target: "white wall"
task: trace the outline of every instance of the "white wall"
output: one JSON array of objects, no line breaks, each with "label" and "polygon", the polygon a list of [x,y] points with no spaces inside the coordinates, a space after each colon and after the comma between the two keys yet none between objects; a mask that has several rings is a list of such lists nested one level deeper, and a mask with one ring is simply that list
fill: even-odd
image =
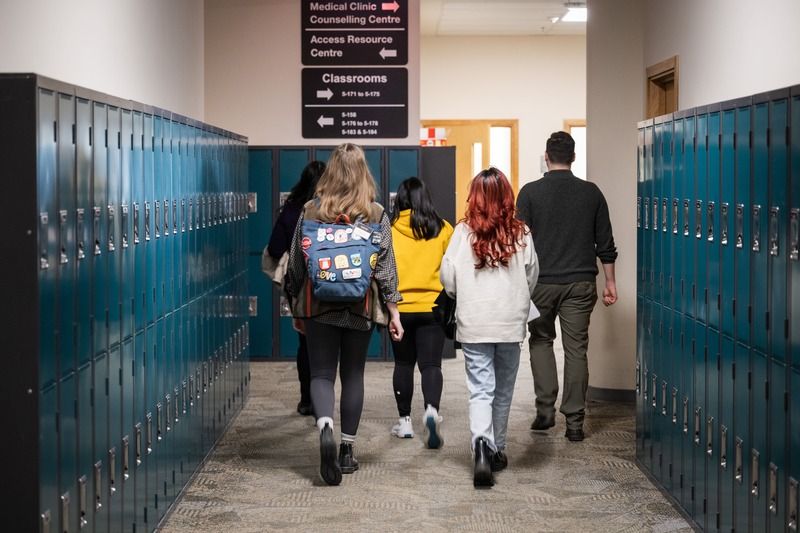
[{"label": "white wall", "polygon": [[[252,145],[310,145],[340,144],[341,140],[307,139],[302,138],[301,107],[301,5],[298,0],[205,0],[206,63],[205,68],[206,120],[248,136]],[[417,144],[419,139],[419,0],[409,0],[408,57],[408,138],[355,140],[367,144],[398,145]]]},{"label": "white wall", "polygon": [[440,37],[426,36],[421,41],[421,119],[519,119],[520,174],[519,185],[540,177],[540,157],[544,152],[545,143],[551,132],[563,129],[564,119],[585,119],[586,81],[586,41],[584,36],[510,37]]},{"label": "white wall", "polygon": [[796,0],[670,0],[648,0],[646,7],[644,53],[644,66],[651,65],[674,55],[679,55],[679,108],[684,109],[748,95],[800,83],[800,60],[797,55],[800,48],[800,3]]},{"label": "white wall", "polygon": [[[588,174],[604,193],[607,200],[619,256],[616,265],[618,303],[606,309],[599,302],[592,316],[589,353],[590,383],[592,387],[629,390],[634,387],[636,344],[636,230],[635,223],[637,122],[642,119],[644,100],[643,39],[643,6],[640,0],[590,0],[587,30],[587,152]],[[604,279],[602,272],[598,277],[598,288],[602,290]]]},{"label": "white wall", "polygon": [[117,96],[160,107],[203,120],[203,89],[204,67],[203,0],[88,0],[74,1],[52,0],[2,0],[0,11],[0,72],[32,72]]}]

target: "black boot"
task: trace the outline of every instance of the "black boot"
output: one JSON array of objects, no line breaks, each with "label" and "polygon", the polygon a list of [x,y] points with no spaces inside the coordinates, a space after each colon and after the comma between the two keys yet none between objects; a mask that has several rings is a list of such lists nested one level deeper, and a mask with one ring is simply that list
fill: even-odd
[{"label": "black boot", "polygon": [[320,467],[320,474],[323,480],[329,485],[340,485],[342,477],[342,472],[337,458],[336,451],[335,441],[332,428],[326,423],[320,434],[320,454],[321,458]]},{"label": "black boot", "polygon": [[474,478],[473,483],[475,487],[490,487],[494,485],[494,481],[491,466],[491,459],[493,454],[486,441],[482,436],[476,440],[474,452]]},{"label": "black boot", "polygon": [[503,470],[507,467],[508,463],[508,459],[504,451],[497,450],[492,456],[491,463],[491,468],[492,472],[498,472]]},{"label": "black boot", "polygon": [[349,474],[354,472],[359,469],[359,464],[354,455],[352,442],[341,442],[339,450],[339,462],[342,474]]}]

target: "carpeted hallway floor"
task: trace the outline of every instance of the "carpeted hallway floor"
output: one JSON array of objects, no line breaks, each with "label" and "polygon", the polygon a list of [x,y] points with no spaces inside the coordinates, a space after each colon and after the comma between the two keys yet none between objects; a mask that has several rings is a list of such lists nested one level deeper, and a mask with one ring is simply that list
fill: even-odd
[{"label": "carpeted hallway floor", "polygon": [[[163,526],[163,533],[303,531],[548,532],[655,532],[692,531],[689,526],[634,464],[634,407],[628,405],[592,403],[588,409],[585,442],[572,444],[564,438],[564,419],[559,415],[557,426],[544,434],[528,430],[533,417],[533,385],[526,353],[524,349],[509,424],[509,468],[496,476],[497,485],[490,490],[475,490],[472,485],[466,385],[462,358],[444,361],[443,369],[445,381],[441,412],[444,417],[444,447],[437,451],[423,448],[421,437],[400,440],[388,433],[397,416],[391,388],[392,363],[367,363],[365,407],[355,450],[361,470],[345,477],[339,487],[327,487],[318,477],[318,435],[311,418],[295,414],[298,392],[294,363],[253,363],[251,398]],[[422,400],[417,372],[414,411],[415,429],[421,432]]]}]

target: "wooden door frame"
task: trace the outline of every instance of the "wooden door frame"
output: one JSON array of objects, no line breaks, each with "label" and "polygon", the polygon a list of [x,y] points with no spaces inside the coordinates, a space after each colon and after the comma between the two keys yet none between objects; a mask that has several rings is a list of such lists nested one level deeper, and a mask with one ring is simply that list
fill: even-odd
[{"label": "wooden door frame", "polygon": [[646,68],[646,83],[645,118],[653,118],[661,113],[655,108],[659,107],[660,99],[657,89],[661,87],[664,80],[671,80],[674,92],[675,109],[667,109],[667,113],[679,110],[679,65],[678,56],[676,55],[659,62]]},{"label": "wooden door frame", "polygon": [[585,119],[564,119],[563,124],[563,131],[571,134],[571,129],[574,127],[586,127],[587,125]]},{"label": "wooden door frame", "polygon": [[421,121],[421,127],[426,128],[440,126],[461,126],[468,125],[485,124],[489,126],[508,127],[511,129],[511,184],[515,194],[518,190],[519,176],[519,123],[518,119],[426,119]]}]

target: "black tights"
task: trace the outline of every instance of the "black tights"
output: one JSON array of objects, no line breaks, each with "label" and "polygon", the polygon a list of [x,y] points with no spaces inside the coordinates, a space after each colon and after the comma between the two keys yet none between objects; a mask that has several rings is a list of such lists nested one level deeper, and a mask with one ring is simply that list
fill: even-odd
[{"label": "black tights", "polygon": [[310,319],[305,321],[310,370],[310,390],[312,404],[317,418],[326,417],[333,418],[335,399],[335,386],[337,364],[342,383],[340,404],[341,432],[352,436],[356,435],[363,407],[364,391],[364,374],[366,354],[372,331],[362,331],[329,325]]},{"label": "black tights", "polygon": [[392,343],[395,360],[393,383],[399,416],[410,416],[414,382],[414,364],[418,365],[421,375],[421,384],[425,405],[431,405],[438,410],[442,393],[443,381],[441,368],[444,333],[441,327],[434,321],[432,313],[401,313],[400,317],[404,330],[404,335],[401,341]]}]

